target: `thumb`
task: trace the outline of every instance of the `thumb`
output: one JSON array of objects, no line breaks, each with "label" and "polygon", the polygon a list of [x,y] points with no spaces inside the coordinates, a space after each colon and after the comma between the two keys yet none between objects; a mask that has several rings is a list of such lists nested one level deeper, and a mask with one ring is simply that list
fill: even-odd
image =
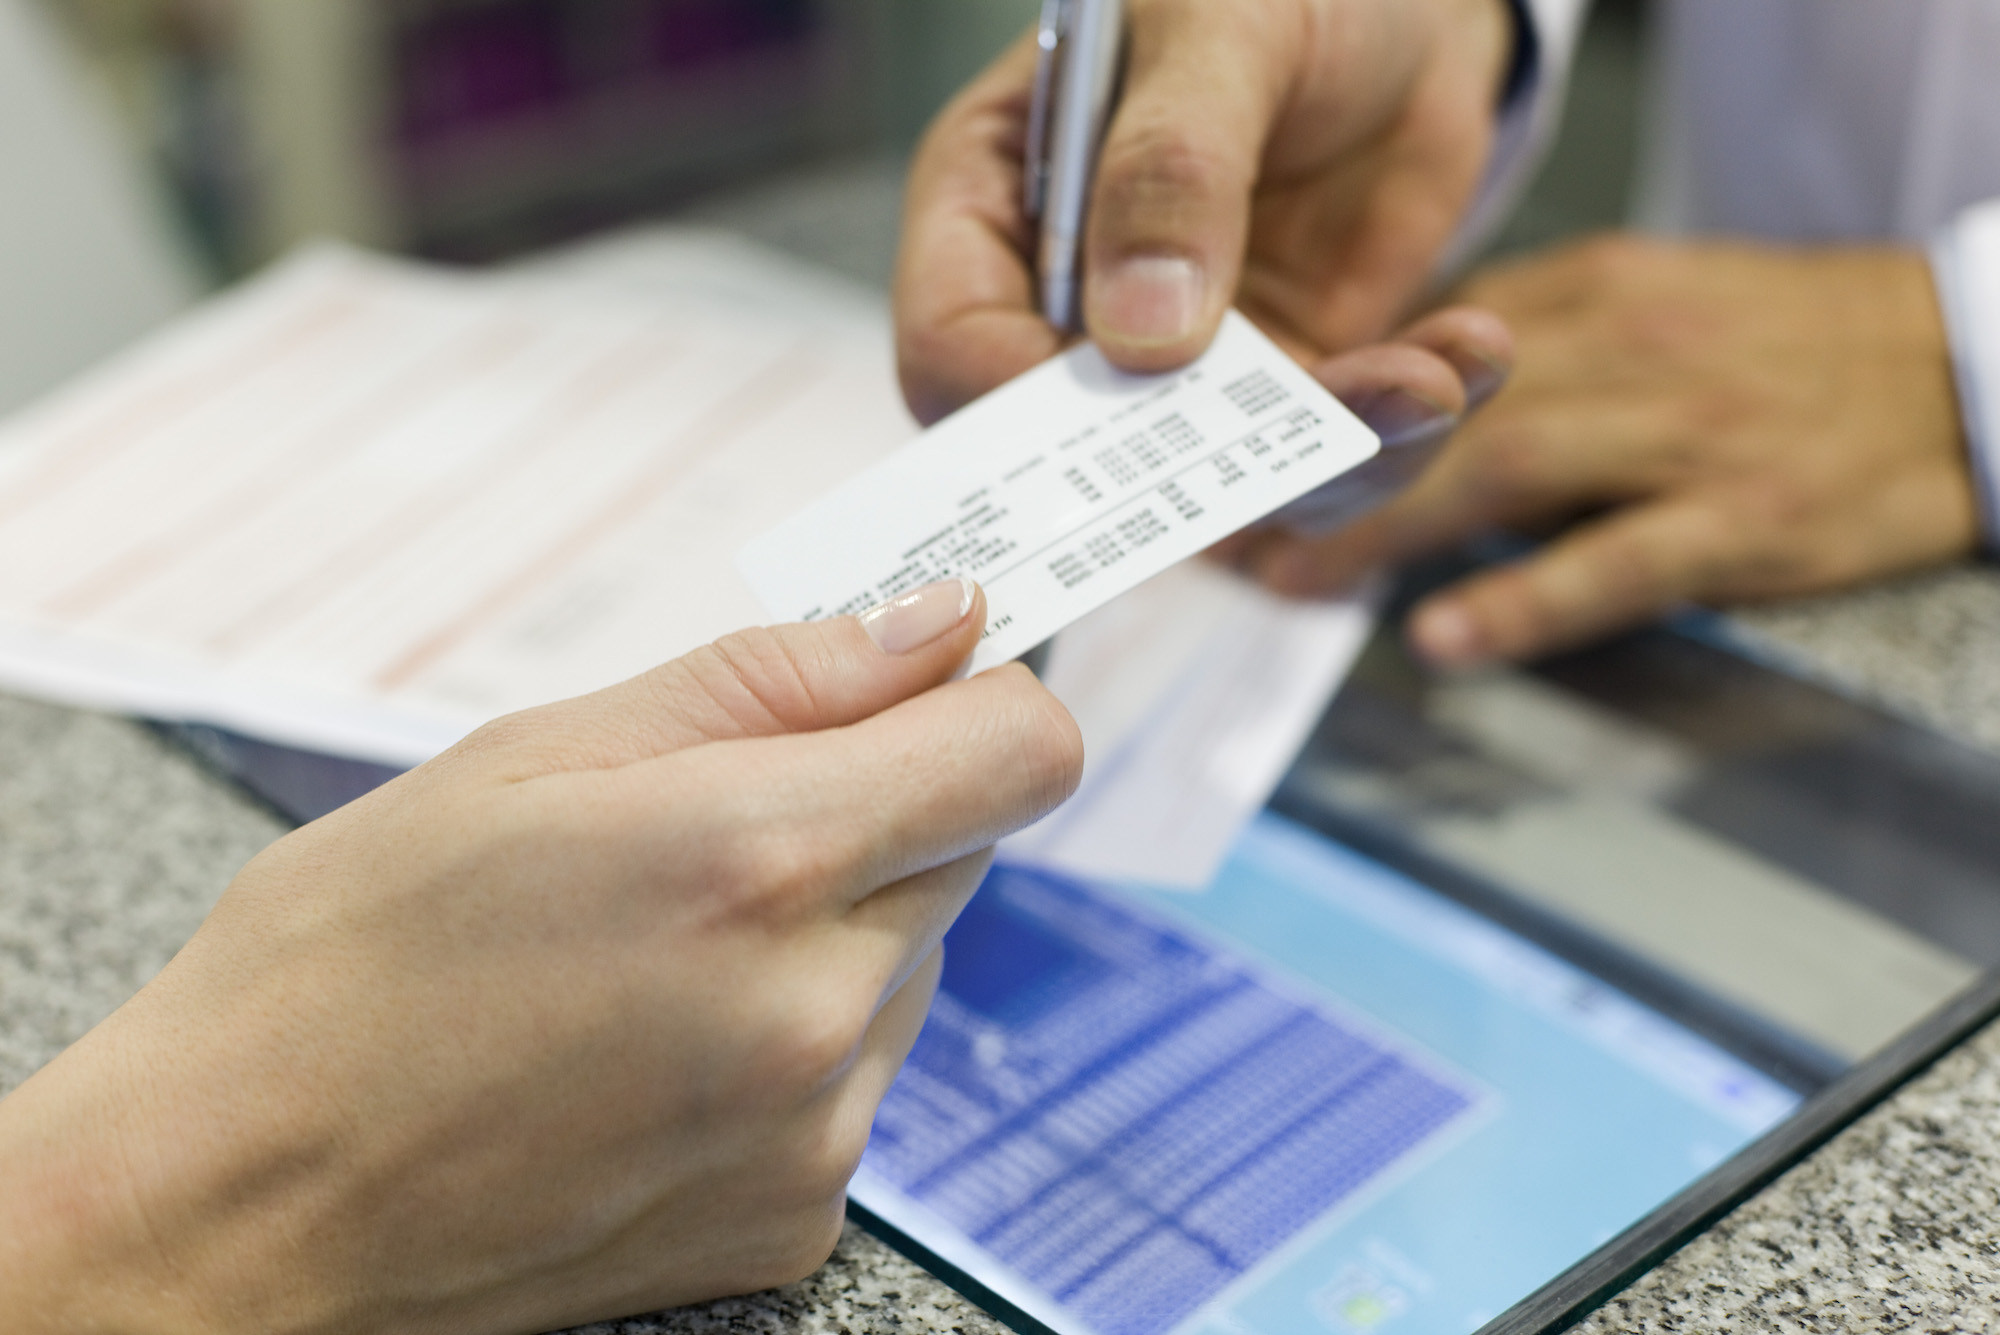
[{"label": "thumb", "polygon": [[1266,45],[1229,20],[1233,7],[1203,4],[1154,7],[1131,32],[1125,93],[1102,149],[1086,244],[1084,311],[1087,330],[1110,360],[1129,371],[1168,371],[1197,357],[1211,341],[1236,289],[1248,232],[1252,191],[1266,136],[1279,103],[1282,74]]},{"label": "thumb", "polygon": [[506,744],[510,770],[526,774],[624,765],[704,743],[839,728],[859,722],[951,679],[972,653],[983,633],[986,617],[984,592],[968,578],[943,580],[897,597],[859,616],[739,631],[607,690],[513,716],[481,730],[488,746]]}]

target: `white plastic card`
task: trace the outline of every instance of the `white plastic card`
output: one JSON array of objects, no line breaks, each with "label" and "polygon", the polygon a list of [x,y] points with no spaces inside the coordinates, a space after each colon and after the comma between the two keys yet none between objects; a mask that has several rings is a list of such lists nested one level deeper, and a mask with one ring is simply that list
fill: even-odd
[{"label": "white plastic card", "polygon": [[1377,437],[1245,318],[1232,312],[1207,354],[1179,373],[1137,377],[1117,372],[1092,345],[1079,346],[964,409],[743,549],[738,567],[778,621],[801,621],[854,613],[929,582],[962,574],[978,579],[988,596],[988,629],[969,667],[975,673],[1014,659],[1119,594],[1365,462],[1380,450]]}]

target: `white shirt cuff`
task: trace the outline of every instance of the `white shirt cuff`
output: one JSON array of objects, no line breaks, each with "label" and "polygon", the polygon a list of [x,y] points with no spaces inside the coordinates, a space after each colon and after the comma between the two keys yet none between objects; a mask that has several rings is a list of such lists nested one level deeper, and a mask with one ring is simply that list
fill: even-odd
[{"label": "white shirt cuff", "polygon": [[1984,549],[1990,554],[2000,554],[2000,199],[1969,208],[1948,226],[1932,248],[1932,265],[1948,331],[1963,423],[1981,519]]},{"label": "white shirt cuff", "polygon": [[1517,37],[1532,51],[1534,62],[1500,113],[1492,152],[1479,190],[1441,264],[1440,275],[1448,279],[1479,253],[1517,206],[1549,148],[1561,119],[1575,47],[1588,11],[1588,0],[1510,0],[1510,6],[1526,29]]}]

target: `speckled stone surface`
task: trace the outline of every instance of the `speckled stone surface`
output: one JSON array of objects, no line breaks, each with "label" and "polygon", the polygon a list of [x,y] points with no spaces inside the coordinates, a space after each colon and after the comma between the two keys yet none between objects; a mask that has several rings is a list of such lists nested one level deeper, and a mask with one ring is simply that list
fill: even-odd
[{"label": "speckled stone surface", "polygon": [[850,1224],[829,1264],[805,1282],[784,1288],[668,1313],[600,1323],[578,1329],[570,1335],[791,1335],[1004,1335],[1008,1330],[931,1276],[857,1227]]},{"label": "speckled stone surface", "polygon": [[1748,644],[1764,650],[1793,670],[1867,697],[1896,712],[1992,750],[2000,750],[2000,598],[2000,572],[1981,564],[1948,567],[1845,593],[1742,612],[1731,619]]},{"label": "speckled stone surface", "polygon": [[113,1010],[163,967],[194,931],[237,868],[286,828],[276,817],[209,777],[142,725],[0,696],[0,1092],[11,1089]]},{"label": "speckled stone surface", "polygon": [[[2000,1027],[1987,1031],[1610,1304],[1582,1328],[1589,1331],[1732,1332],[2000,1330]],[[140,725],[0,696],[0,1093],[12,1087],[135,991],[187,939],[234,870],[283,829],[279,820]],[[1759,610],[1735,620],[1737,631],[1766,651],[1950,732],[2000,748],[2000,571],[1965,566],[1854,594]],[[830,1263],[809,1281],[782,1290],[587,1327],[588,1335],[823,1335],[999,1335],[1000,1325],[876,1240],[851,1228]]]},{"label": "speckled stone surface", "polygon": [[2000,1330],[2000,1026],[1984,1032],[1617,1298],[1577,1329],[1594,1335],[1616,1332],[1923,1332]]}]

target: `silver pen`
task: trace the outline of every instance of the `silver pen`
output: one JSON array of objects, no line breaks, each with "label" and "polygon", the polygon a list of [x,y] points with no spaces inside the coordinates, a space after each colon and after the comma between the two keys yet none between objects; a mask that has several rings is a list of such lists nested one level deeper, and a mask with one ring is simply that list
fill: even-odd
[{"label": "silver pen", "polygon": [[1044,0],[1037,34],[1040,51],[1025,148],[1024,203],[1026,216],[1039,225],[1037,265],[1041,310],[1052,325],[1066,331],[1078,330],[1083,244],[1098,157],[1116,98],[1122,66],[1124,35],[1124,0]]}]

